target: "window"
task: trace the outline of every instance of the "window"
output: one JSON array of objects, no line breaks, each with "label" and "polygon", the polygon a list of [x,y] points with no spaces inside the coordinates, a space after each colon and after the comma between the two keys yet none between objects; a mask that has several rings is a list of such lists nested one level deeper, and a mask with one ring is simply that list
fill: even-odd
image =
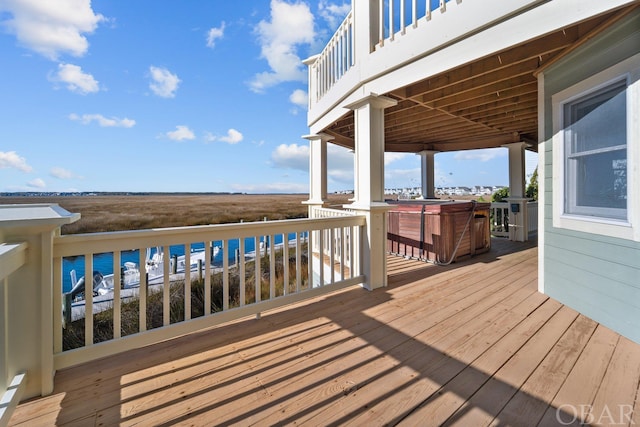
[{"label": "window", "polygon": [[640,144],[638,118],[640,111],[639,81],[640,77],[640,55],[636,55],[552,96],[554,134],[553,139],[553,225],[557,227],[635,240],[640,240],[640,178],[639,165]]},{"label": "window", "polygon": [[626,107],[626,79],[608,86],[603,89],[565,104],[563,114],[565,166],[565,213],[591,216],[621,220],[627,220],[627,156]]}]

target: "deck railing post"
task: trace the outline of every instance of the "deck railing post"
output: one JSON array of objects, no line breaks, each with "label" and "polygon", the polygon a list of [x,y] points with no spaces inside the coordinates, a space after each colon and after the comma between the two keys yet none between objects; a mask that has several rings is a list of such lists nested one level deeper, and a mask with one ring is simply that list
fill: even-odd
[{"label": "deck railing post", "polygon": [[[10,286],[6,294],[8,300],[7,315],[8,328],[7,345],[7,373],[11,378],[21,372],[28,372],[29,379],[24,392],[24,398],[50,394],[53,390],[54,365],[53,361],[54,343],[54,293],[63,290],[54,288],[53,247],[54,240],[61,226],[78,220],[81,215],[69,213],[55,204],[35,204],[33,205],[5,205],[0,207],[0,236],[4,242],[25,241],[28,245],[25,265],[13,273],[12,280],[21,286]],[[62,304],[58,304],[58,321],[62,314]],[[61,321],[56,324],[60,327]],[[61,286],[59,279],[57,283]]]},{"label": "deck railing post", "polygon": [[354,48],[356,61],[360,58],[366,58],[375,48],[376,44],[381,43],[384,38],[384,34],[380,34],[380,24],[381,20],[380,11],[380,2],[377,0],[352,0],[352,6],[354,25]]}]

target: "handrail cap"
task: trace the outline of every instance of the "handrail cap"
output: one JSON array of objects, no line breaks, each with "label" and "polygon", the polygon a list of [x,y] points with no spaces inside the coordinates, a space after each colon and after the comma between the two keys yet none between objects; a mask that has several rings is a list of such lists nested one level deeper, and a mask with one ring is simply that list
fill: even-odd
[{"label": "handrail cap", "polygon": [[41,226],[44,225],[59,226],[72,223],[80,219],[80,213],[71,213],[66,210],[55,203],[49,204],[16,204],[0,205],[0,228],[7,227],[30,226],[37,225]]}]

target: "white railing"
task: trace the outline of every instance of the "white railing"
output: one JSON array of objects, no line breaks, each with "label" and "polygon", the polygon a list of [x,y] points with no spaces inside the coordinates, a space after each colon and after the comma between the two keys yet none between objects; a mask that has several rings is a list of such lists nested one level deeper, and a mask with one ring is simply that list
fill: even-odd
[{"label": "white railing", "polygon": [[[355,27],[353,10],[347,16],[319,55],[315,56],[310,62],[309,83],[309,103],[310,107],[321,99],[346,73],[356,62]],[[379,0],[379,5],[371,21],[379,24],[377,29],[372,32],[372,44],[375,48],[384,46],[386,40],[392,41],[399,35],[404,35],[409,27],[417,28],[420,22],[431,20],[431,12],[436,9],[430,5],[431,0]],[[439,0],[439,8],[443,13],[446,9],[445,0]],[[370,23],[361,27],[368,30]]]},{"label": "white railing", "polygon": [[505,202],[492,202],[490,209],[490,232],[492,236],[501,237],[509,237],[509,203]]},{"label": "white railing", "polygon": [[[490,234],[497,237],[509,237],[509,208],[510,204],[507,202],[492,202],[490,210]],[[527,215],[527,233],[532,233],[538,231],[538,201],[526,203]]]},{"label": "white railing", "polygon": [[537,232],[538,228],[538,202],[537,201],[533,202],[527,202],[527,211],[528,233]]},{"label": "white railing", "polygon": [[[207,327],[329,292],[364,281],[357,259],[359,255],[361,229],[365,223],[365,216],[348,215],[340,217],[232,224],[59,236],[55,238],[53,251],[54,287],[54,368],[58,369],[173,337]],[[86,272],[93,272],[98,254],[110,254],[113,271],[120,271],[124,257],[132,249],[138,250],[139,282],[130,287],[124,274],[111,276],[112,283],[109,312],[113,320],[107,321],[107,333],[100,337],[98,331],[105,326],[104,313],[85,315],[103,310],[101,296],[94,297],[94,280],[84,280],[84,300],[74,303],[82,305],[85,316],[73,323],[85,324],[79,329],[65,321],[63,289],[63,262],[80,258]],[[147,249],[157,247],[165,254],[178,247],[184,254],[177,263],[190,267],[196,257],[202,261],[196,270],[173,271],[170,256],[161,257],[159,270],[147,266]],[[188,298],[178,297],[197,293],[203,294],[198,307]],[[212,250],[220,246],[221,261],[212,261]],[[330,254],[350,253],[349,257],[319,257],[328,250]],[[69,343],[74,333],[80,337],[72,347]],[[318,246],[319,254],[307,249]],[[151,271],[161,271],[152,280]],[[161,312],[157,317],[149,315],[155,310]],[[259,242],[274,242],[261,247]],[[136,328],[124,330],[131,323]],[[130,306],[137,307],[131,316]],[[197,246],[203,250],[191,252]]]},{"label": "white railing", "polygon": [[[393,41],[397,35],[404,35],[409,27],[416,29],[421,21],[425,22],[431,20],[431,14],[436,8],[431,0],[379,0],[379,5],[378,9],[380,15],[378,33],[378,46],[383,47],[386,40]],[[439,0],[439,4],[437,7],[442,12],[446,12],[446,4],[445,0]]]},{"label": "white railing", "polygon": [[[313,248],[316,253],[323,253],[328,259],[329,265],[336,263],[341,267],[357,268],[360,259],[360,255],[352,242],[359,241],[359,234],[357,229],[345,227],[338,230],[332,229],[323,231],[322,242],[332,242],[332,244],[321,247],[317,238],[317,236]],[[352,211],[318,207],[315,206],[310,209],[310,217],[315,219],[328,218],[338,218],[351,217],[357,214]],[[338,271],[338,275],[345,275],[344,271]]]},{"label": "white railing", "polygon": [[[499,25],[509,29],[522,25],[519,20],[524,14],[531,14],[533,19],[541,19],[534,9],[541,7],[552,9],[548,1],[534,0],[486,0],[477,2],[461,0],[353,0],[351,12],[320,54],[308,58],[305,62],[309,67],[309,119],[313,124],[329,112],[333,113],[317,126],[319,130],[333,121],[340,115],[332,110],[336,108],[340,111],[362,98],[359,88],[364,88],[365,93],[381,94],[412,84],[414,78],[424,79],[429,75],[418,75],[412,67],[415,63],[480,33],[486,31],[490,39],[481,49],[470,49],[462,44],[450,51],[462,64],[509,47],[513,43],[522,42],[545,33],[536,26],[518,34],[519,39],[508,38],[502,41],[492,30]],[[447,61],[427,66],[429,73],[445,72]],[[390,78],[389,73],[402,70],[396,79]],[[550,28],[554,28],[555,23],[550,21]]]},{"label": "white railing", "polygon": [[26,257],[27,243],[19,243],[15,244],[1,243],[0,248],[0,426],[7,425],[13,411],[19,402],[26,382],[26,374],[22,372],[13,372],[10,366],[8,366],[9,356],[8,334],[13,325],[10,324],[9,309],[10,305],[9,296],[9,290],[11,275],[26,263]]},{"label": "white railing", "polygon": [[353,11],[349,13],[320,54],[316,58],[311,66],[309,84],[309,101],[311,105],[319,100],[355,63],[354,32]]}]

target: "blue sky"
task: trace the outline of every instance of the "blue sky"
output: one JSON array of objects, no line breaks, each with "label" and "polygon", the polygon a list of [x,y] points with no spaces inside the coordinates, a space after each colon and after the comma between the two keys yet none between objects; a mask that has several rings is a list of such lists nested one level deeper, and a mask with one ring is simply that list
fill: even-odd
[{"label": "blue sky", "polygon": [[[0,191],[123,191],[234,192],[262,193],[275,192],[308,192],[308,141],[301,137],[306,134],[307,70],[301,61],[319,52],[349,10],[351,1],[253,0],[249,1],[153,0],[119,1],[107,0],[0,0],[0,50],[1,54],[0,103]],[[436,186],[508,185],[508,170],[506,149],[436,154]],[[386,158],[385,187],[419,186],[419,156],[388,154]],[[353,188],[353,154],[330,145],[328,190],[335,191]]]}]

